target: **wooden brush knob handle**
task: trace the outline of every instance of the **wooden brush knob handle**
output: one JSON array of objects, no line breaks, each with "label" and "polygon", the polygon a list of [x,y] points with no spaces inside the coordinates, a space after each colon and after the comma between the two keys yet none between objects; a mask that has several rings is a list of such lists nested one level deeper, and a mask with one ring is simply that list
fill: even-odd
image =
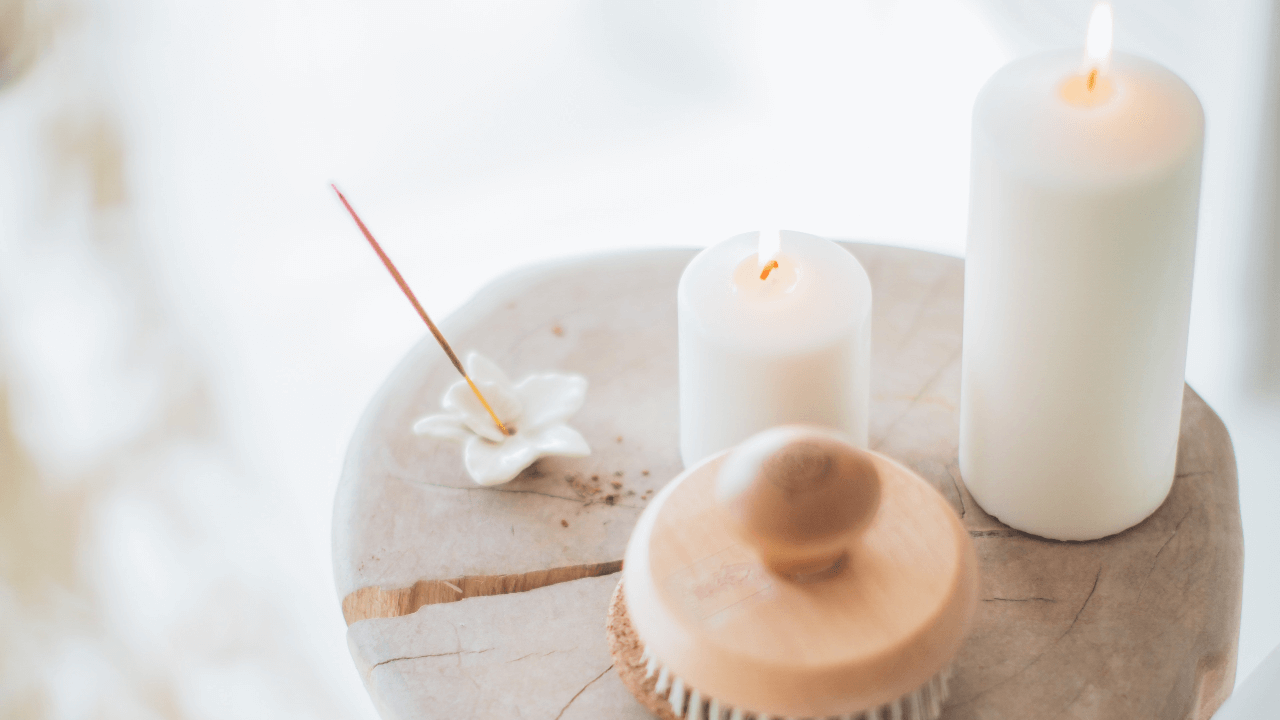
[{"label": "wooden brush knob handle", "polygon": [[759,433],[739,445],[725,460],[716,480],[716,499],[733,531],[748,545],[755,549],[768,570],[780,576],[797,581],[817,580],[837,573],[853,537],[862,532],[874,517],[880,504],[881,481],[872,458],[832,431],[806,426],[782,426]]}]

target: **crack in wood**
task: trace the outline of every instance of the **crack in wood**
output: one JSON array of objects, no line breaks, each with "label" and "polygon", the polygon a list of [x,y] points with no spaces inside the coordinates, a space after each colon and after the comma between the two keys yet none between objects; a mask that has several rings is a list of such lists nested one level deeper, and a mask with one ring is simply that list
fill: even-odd
[{"label": "crack in wood", "polygon": [[954,707],[959,707],[972,703],[988,693],[1005,685],[1021,675],[1035,665],[1051,650],[1070,634],[1094,595],[1099,583],[1101,572],[1103,568],[1099,566],[1093,586],[1065,631],[1020,669],[1002,680],[984,689],[962,702],[958,702]]},{"label": "crack in wood", "polygon": [[1099,583],[1102,567],[1100,566],[1095,577],[1094,583],[1088,595],[1068,627],[1055,643],[1060,641],[1068,635],[1074,627],[1095,593]]},{"label": "crack in wood", "polygon": [[1140,602],[1143,593],[1150,577],[1157,565],[1160,556],[1177,535],[1181,527],[1190,515],[1193,509],[1188,507],[1188,510],[1176,524],[1174,529],[1168,538],[1161,545],[1157,552],[1153,557],[1151,564],[1139,587],[1137,598]]},{"label": "crack in wood", "polygon": [[612,664],[581,688],[566,704],[557,715],[555,720],[559,720],[573,703],[580,696],[593,684],[601,678],[614,667]]},{"label": "crack in wood", "polygon": [[533,652],[514,659],[506,661],[508,663],[512,663],[521,661],[534,656],[543,657],[548,657],[555,654],[574,651],[578,648],[573,648],[569,650],[553,650],[543,653]]},{"label": "crack in wood", "polygon": [[931,285],[918,305],[912,319],[897,346],[896,354],[901,355],[903,351],[915,336],[926,313],[935,308],[935,302],[943,289],[955,277],[944,267],[938,278]]},{"label": "crack in wood", "polygon": [[482,650],[458,650],[449,652],[397,657],[381,661],[371,666],[368,672],[370,674],[378,667],[387,664],[401,661],[445,657],[458,656],[459,660],[461,655],[466,654],[481,654],[492,650],[495,648],[486,648]]},{"label": "crack in wood", "polygon": [[622,559],[608,562],[566,566],[514,574],[459,577],[439,580],[421,580],[406,588],[385,589],[377,586],[362,588],[347,595],[342,602],[343,615],[348,626],[366,619],[399,617],[411,614],[426,605],[460,601],[469,598],[524,592],[564,582],[613,574],[622,570]]},{"label": "crack in wood", "polygon": [[971,538],[1004,538],[1019,537],[1024,534],[1011,529],[1005,530],[1001,529],[999,530],[968,530],[968,533]]},{"label": "crack in wood", "polygon": [[887,427],[883,434],[877,439],[872,442],[870,448],[878,451],[892,435],[899,423],[906,418],[918,403],[929,391],[946,370],[961,358],[961,351],[958,347],[939,368],[925,381],[920,390],[912,399],[907,406]]},{"label": "crack in wood", "polygon": [[1073,697],[1063,705],[1062,710],[1054,717],[1061,717],[1067,713],[1076,702],[1090,686],[1088,682],[1082,682],[1080,688]]},{"label": "crack in wood", "polygon": [[960,517],[962,521],[967,513],[962,493],[961,491],[954,472],[952,472],[952,466],[948,465],[946,469],[949,478],[950,478],[952,486],[956,493],[960,508]]}]

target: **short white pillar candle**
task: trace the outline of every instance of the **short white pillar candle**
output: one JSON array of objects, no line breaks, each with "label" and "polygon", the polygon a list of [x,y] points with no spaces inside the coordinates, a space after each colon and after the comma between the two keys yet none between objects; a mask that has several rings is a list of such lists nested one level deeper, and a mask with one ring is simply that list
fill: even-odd
[{"label": "short white pillar candle", "polygon": [[959,461],[966,487],[985,510],[1014,528],[1053,539],[1088,540],[1115,534],[1143,520],[1164,501],[1174,478],[1185,368],[1204,129],[1202,108],[1189,86],[1155,62],[1125,55],[1109,56],[1110,17],[1106,17],[1107,46],[1090,67],[1076,52],[1044,54],[1016,61],[997,72],[980,93],[974,109],[970,220],[966,265]]},{"label": "short white pillar candle", "polygon": [[[869,378],[871,287],[866,272],[849,251],[824,238],[785,230],[772,244],[770,233],[745,233],[708,248],[694,258],[683,273],[678,289],[678,310],[681,455],[686,468],[767,428],[782,424],[810,423],[840,430],[862,448],[867,445]],[[760,279],[771,254],[778,265]]]}]

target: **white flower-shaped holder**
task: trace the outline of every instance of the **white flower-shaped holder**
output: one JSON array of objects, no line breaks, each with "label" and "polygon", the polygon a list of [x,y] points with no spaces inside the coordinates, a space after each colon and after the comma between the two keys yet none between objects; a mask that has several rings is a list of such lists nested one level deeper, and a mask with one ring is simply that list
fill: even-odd
[{"label": "white flower-shaped holder", "polygon": [[585,439],[565,422],[583,405],[588,382],[582,375],[547,373],[532,375],[514,384],[497,365],[473,351],[466,357],[465,366],[469,375],[501,420],[514,433],[504,436],[464,379],[449,386],[442,400],[443,414],[427,416],[414,423],[415,434],[453,440],[464,444],[464,464],[468,474],[479,485],[496,485],[509,481],[540,458],[547,456],[583,457],[590,455],[591,450]]}]

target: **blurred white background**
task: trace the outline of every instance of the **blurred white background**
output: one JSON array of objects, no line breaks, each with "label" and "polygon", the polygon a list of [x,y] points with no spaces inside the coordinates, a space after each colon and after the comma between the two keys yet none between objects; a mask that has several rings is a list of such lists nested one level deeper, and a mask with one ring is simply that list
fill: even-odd
[{"label": "blurred white background", "polygon": [[[253,0],[177,4],[151,0],[0,0],[0,402],[0,716],[23,718],[373,718],[373,712],[349,658],[329,562],[330,508],[347,439],[375,387],[424,330],[327,187],[337,180],[437,319],[508,269],[556,257],[640,247],[704,245],[767,223],[838,238],[863,239],[964,255],[970,110],[975,94],[992,71],[1019,54],[1081,44],[1091,0],[624,1],[444,2]],[[1246,577],[1238,678],[1244,678],[1280,640],[1280,483],[1280,255],[1276,157],[1280,147],[1279,21],[1268,0],[1115,0],[1117,47],[1164,62],[1190,82],[1206,106],[1208,137],[1188,379],[1225,419],[1236,445],[1246,540]]]}]

